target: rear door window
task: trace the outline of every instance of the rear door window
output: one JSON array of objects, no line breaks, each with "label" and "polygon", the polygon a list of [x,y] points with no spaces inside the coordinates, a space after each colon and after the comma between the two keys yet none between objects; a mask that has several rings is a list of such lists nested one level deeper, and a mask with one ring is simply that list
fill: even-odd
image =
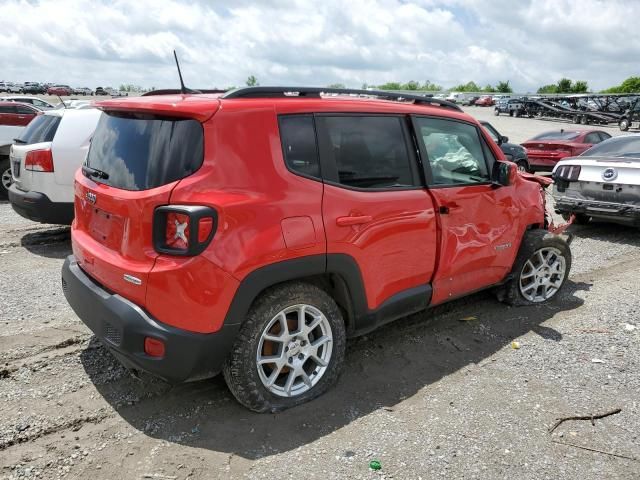
[{"label": "rear door window", "polygon": [[596,144],[600,142],[601,141],[598,132],[594,132],[585,136],[585,138],[584,143],[589,144]]},{"label": "rear door window", "polygon": [[61,117],[52,115],[40,115],[35,117],[22,132],[17,141],[17,143],[24,144],[32,144],[44,142],[52,142],[61,119]]},{"label": "rear door window", "polygon": [[362,189],[384,189],[413,188],[420,185],[415,162],[409,153],[403,125],[404,119],[396,116],[357,116],[345,115],[335,116],[323,115],[317,117],[319,132],[322,137],[324,155],[328,157],[326,163],[331,167],[329,172],[322,172],[325,179],[347,187]]},{"label": "rear door window", "polygon": [[16,113],[16,109],[15,106],[11,105],[0,105],[0,113],[3,114],[14,114]]},{"label": "rear door window", "polygon": [[147,190],[179,180],[192,174],[199,169],[203,162],[203,127],[198,121],[191,119],[160,117],[147,115],[104,112],[99,120],[87,158],[87,166],[104,172],[108,178],[93,178],[98,182],[126,190]]},{"label": "rear door window", "polygon": [[32,108],[25,105],[17,105],[16,108],[17,108],[17,112],[18,114],[27,115],[32,115],[36,113],[36,112],[37,111]]}]

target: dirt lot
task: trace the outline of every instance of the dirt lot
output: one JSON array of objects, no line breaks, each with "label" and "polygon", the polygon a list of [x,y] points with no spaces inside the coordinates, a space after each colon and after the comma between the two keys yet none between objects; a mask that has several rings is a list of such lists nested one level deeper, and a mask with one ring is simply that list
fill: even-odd
[{"label": "dirt lot", "polygon": [[[349,343],[344,375],[332,391],[310,404],[275,415],[254,415],[236,404],[220,378],[173,387],[149,377],[134,380],[91,335],[66,304],[60,288],[60,266],[70,251],[68,230],[24,221],[5,203],[0,205],[0,326],[0,478],[155,479],[264,478],[452,478],[565,479],[640,478],[640,295],[637,284],[640,265],[640,237],[637,230],[599,223],[574,228],[572,275],[562,294],[547,306],[506,308],[487,292],[405,319]],[[493,117],[490,109],[469,109],[474,115],[490,118],[498,129],[516,142],[557,125],[533,120]],[[547,431],[559,417],[604,413],[619,408],[622,412],[593,421],[566,421],[551,434]],[[368,466],[371,459],[379,459],[383,468],[375,473]],[[520,343],[520,349],[511,348],[512,340]]]}]

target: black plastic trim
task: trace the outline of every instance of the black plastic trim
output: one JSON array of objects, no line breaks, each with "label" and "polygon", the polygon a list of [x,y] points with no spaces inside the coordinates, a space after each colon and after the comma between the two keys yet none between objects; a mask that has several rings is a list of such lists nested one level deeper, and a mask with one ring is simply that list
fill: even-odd
[{"label": "black plastic trim", "polygon": [[[92,279],[82,270],[73,256],[69,256],[65,261],[61,271],[63,291],[68,302],[77,315],[106,347],[110,349],[121,362],[130,368],[144,370],[171,382],[180,382],[211,377],[220,372],[239,330],[239,325],[229,325],[225,323],[218,332],[207,334],[191,332],[164,324],[158,321],[142,308],[118,295],[110,292]],[[165,343],[165,355],[161,358],[151,357],[144,352],[144,337],[151,337],[161,340]]]},{"label": "black plastic trim", "polygon": [[[155,208],[153,219],[153,240],[154,248],[157,252],[167,254],[179,256],[196,256],[203,252],[211,242],[217,230],[218,222],[218,218],[217,211],[210,207],[204,206],[182,205],[168,205]],[[167,225],[166,221],[168,213],[176,213],[185,215],[189,217],[189,238],[190,240],[188,249],[177,249],[166,246],[165,239]],[[212,230],[204,242],[190,241],[199,238],[199,221],[204,218],[211,218],[213,222]]]},{"label": "black plastic trim", "polygon": [[14,211],[24,218],[41,223],[68,225],[72,223],[74,216],[74,206],[73,202],[52,202],[45,194],[37,192],[27,192],[19,190],[14,183],[8,190],[8,197]]}]

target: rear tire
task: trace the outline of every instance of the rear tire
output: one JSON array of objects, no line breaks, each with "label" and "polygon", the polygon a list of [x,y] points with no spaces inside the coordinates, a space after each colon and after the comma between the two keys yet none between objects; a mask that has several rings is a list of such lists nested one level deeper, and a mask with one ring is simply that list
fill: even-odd
[{"label": "rear tire", "polygon": [[530,171],[529,168],[528,162],[525,161],[527,160],[520,160],[516,162],[517,167],[519,171],[527,173]]},{"label": "rear tire", "polygon": [[626,119],[622,118],[619,123],[619,127],[621,131],[628,131],[630,127],[630,122]]},{"label": "rear tire", "polygon": [[345,326],[341,312],[334,300],[322,289],[308,283],[288,283],[268,289],[254,302],[239,333],[229,358],[223,368],[224,377],[231,392],[242,405],[256,412],[277,412],[309,401],[321,395],[336,382],[344,361],[346,342]]},{"label": "rear tire", "polygon": [[499,116],[500,113],[498,109],[494,109],[494,114],[495,116]]},{"label": "rear tire", "polygon": [[580,123],[583,125],[589,125],[590,121],[588,117],[583,115],[580,120]]},{"label": "rear tire", "polygon": [[8,200],[8,190],[13,181],[11,174],[10,163],[8,157],[0,158],[0,173],[1,177],[0,192],[0,200]]},{"label": "rear tire", "polygon": [[569,246],[562,238],[543,229],[529,230],[525,234],[513,267],[510,280],[498,289],[497,294],[498,300],[514,306],[519,306],[543,303],[553,298],[563,286],[570,272],[572,256]]}]

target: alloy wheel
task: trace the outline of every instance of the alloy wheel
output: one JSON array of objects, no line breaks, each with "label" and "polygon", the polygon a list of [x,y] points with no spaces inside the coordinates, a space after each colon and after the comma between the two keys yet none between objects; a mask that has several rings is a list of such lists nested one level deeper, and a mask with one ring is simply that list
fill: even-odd
[{"label": "alloy wheel", "polygon": [[529,301],[535,303],[543,302],[553,297],[559,290],[563,283],[566,273],[566,260],[559,249],[551,247],[546,247],[538,250],[526,261],[520,273],[519,284],[520,291],[524,298]]},{"label": "alloy wheel", "polygon": [[3,188],[8,191],[13,181],[11,174],[11,170],[12,169],[8,168],[3,171],[2,172],[1,180],[2,188]]},{"label": "alloy wheel", "polygon": [[285,308],[273,317],[262,332],[256,355],[256,362],[259,376],[264,386],[270,393],[282,397],[295,397],[308,391],[318,383],[327,370],[331,359],[333,347],[333,338],[330,324],[326,317],[319,309],[307,304],[300,304]]}]

